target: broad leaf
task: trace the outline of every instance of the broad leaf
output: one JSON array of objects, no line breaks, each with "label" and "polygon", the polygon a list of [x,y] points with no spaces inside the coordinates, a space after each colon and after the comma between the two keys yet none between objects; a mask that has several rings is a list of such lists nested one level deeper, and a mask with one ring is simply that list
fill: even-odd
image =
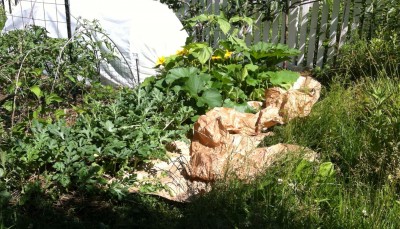
[{"label": "broad leaf", "polygon": [[274,72],[269,72],[270,78],[271,76],[270,81],[273,85],[278,86],[285,84],[289,84],[291,85],[299,78],[300,74],[297,72],[295,72],[287,70],[280,70],[282,71]]},{"label": "broad leaf", "polygon": [[328,178],[333,176],[335,172],[333,163],[329,162],[325,162],[320,165],[318,175],[324,178]]},{"label": "broad leaf", "polygon": [[256,71],[259,67],[257,65],[251,64],[246,64],[245,67],[248,71],[252,71],[252,72]]},{"label": "broad leaf", "polygon": [[204,64],[211,58],[212,54],[212,48],[210,47],[205,47],[201,49],[200,50],[197,57],[201,64]]},{"label": "broad leaf", "polygon": [[230,36],[228,39],[231,43],[240,47],[244,49],[242,50],[248,50],[248,48],[245,41],[241,39],[234,36]]},{"label": "broad leaf", "polygon": [[201,98],[210,108],[217,107],[223,106],[222,105],[222,97],[218,90],[212,88],[205,91],[204,92]]},{"label": "broad leaf", "polygon": [[258,42],[257,44],[250,46],[250,52],[251,56],[257,60],[258,59],[264,58],[266,57],[270,57],[278,60],[273,60],[276,61],[281,62],[281,61],[289,59],[289,57],[297,55],[301,52],[295,49],[291,49],[287,46],[282,44],[275,44],[263,42]]},{"label": "broad leaf", "polygon": [[242,70],[241,75],[241,82],[245,80],[248,75],[249,75],[246,67],[245,66]]},{"label": "broad leaf", "polygon": [[184,45],[184,49],[189,50],[194,49],[198,49],[202,48],[209,47],[207,43],[203,43],[197,42],[199,43],[191,43],[185,46]]},{"label": "broad leaf", "polygon": [[203,90],[204,86],[204,84],[202,78],[197,75],[191,75],[188,80],[187,80],[185,84],[186,88],[191,95],[193,96],[197,96],[199,92]]},{"label": "broad leaf", "polygon": [[240,103],[238,103],[234,102],[229,99],[226,99],[224,102],[223,106],[228,108],[232,108],[239,112],[246,113],[250,113],[254,112],[254,109],[250,106],[246,103],[248,102]]},{"label": "broad leaf", "polygon": [[182,78],[186,78],[192,76],[192,75],[196,75],[199,71],[198,69],[194,67],[189,67],[191,68],[179,68],[171,69],[167,75],[165,79],[167,84],[171,84],[175,81]]},{"label": "broad leaf", "polygon": [[192,21],[197,22],[197,21],[202,22],[207,21],[209,19],[207,15],[203,14],[200,15],[195,17],[194,17],[188,20],[188,21]]},{"label": "broad leaf", "polygon": [[42,96],[43,95],[41,89],[40,90],[39,86],[35,85],[31,87],[30,90],[31,92],[35,94],[38,99],[40,99]]},{"label": "broad leaf", "polygon": [[104,128],[109,132],[114,132],[114,124],[109,120],[108,120],[104,123],[103,124]]},{"label": "broad leaf", "polygon": [[53,103],[54,102],[61,102],[64,100],[56,94],[52,93],[53,94],[46,95],[45,101],[46,105],[49,105]]},{"label": "broad leaf", "polygon": [[225,19],[221,18],[218,18],[217,21],[219,25],[220,28],[224,34],[227,34],[231,28],[231,26],[229,22]]},{"label": "broad leaf", "polygon": [[251,77],[247,77],[246,80],[247,85],[252,86],[256,86],[259,82],[259,81]]}]

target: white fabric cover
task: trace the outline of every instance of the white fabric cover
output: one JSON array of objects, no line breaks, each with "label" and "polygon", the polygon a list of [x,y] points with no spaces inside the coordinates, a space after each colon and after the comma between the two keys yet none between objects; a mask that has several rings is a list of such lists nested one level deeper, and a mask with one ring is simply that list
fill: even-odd
[{"label": "white fabric cover", "polygon": [[[109,64],[102,63],[100,74],[103,80],[108,83],[126,86],[134,86],[137,78],[136,58],[138,61],[138,68],[141,83],[147,77],[156,74],[154,67],[156,62],[159,57],[173,54],[184,45],[187,37],[186,31],[182,30],[183,26],[172,10],[165,5],[157,1],[149,0],[69,0],[70,4],[72,33],[74,32],[79,19],[86,19],[90,20],[97,19],[102,27],[125,57],[118,60],[113,61]],[[61,38],[67,38],[67,32],[64,0],[21,0],[19,4],[15,6],[11,15],[8,15],[8,19],[2,32],[18,29],[22,29],[28,25],[34,25],[46,27],[50,37]]]}]

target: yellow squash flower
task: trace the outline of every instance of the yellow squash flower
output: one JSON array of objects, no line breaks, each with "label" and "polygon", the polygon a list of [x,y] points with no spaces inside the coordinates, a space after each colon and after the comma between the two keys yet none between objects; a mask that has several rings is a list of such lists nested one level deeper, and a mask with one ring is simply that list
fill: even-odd
[{"label": "yellow squash flower", "polygon": [[226,59],[230,58],[232,56],[233,52],[231,52],[228,50],[226,50],[224,57]]},{"label": "yellow squash flower", "polygon": [[163,65],[164,65],[164,64],[166,60],[167,59],[163,56],[162,56],[157,59],[156,66]]},{"label": "yellow squash flower", "polygon": [[211,59],[214,60],[220,60],[222,58],[219,56],[212,56]]},{"label": "yellow squash flower", "polygon": [[188,54],[188,50],[186,49],[179,49],[181,50],[177,50],[176,55],[183,56],[184,56]]}]

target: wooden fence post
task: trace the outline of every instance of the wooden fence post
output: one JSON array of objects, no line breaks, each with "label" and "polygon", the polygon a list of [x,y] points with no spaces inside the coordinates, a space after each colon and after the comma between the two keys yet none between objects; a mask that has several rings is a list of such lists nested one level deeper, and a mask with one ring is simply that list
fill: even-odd
[{"label": "wooden fence post", "polygon": [[311,68],[314,66],[315,47],[317,34],[317,30],[319,13],[319,5],[320,7],[319,1],[317,1],[313,3],[312,10],[312,15],[310,29],[309,36],[309,40],[307,54],[307,60],[306,65]]},{"label": "wooden fence post", "polygon": [[322,14],[318,33],[319,35],[317,51],[316,64],[316,66],[322,67],[323,63],[324,56],[325,46],[323,46],[324,40],[325,42],[328,27],[327,20],[328,22],[329,10],[329,3],[325,1],[322,10]]}]

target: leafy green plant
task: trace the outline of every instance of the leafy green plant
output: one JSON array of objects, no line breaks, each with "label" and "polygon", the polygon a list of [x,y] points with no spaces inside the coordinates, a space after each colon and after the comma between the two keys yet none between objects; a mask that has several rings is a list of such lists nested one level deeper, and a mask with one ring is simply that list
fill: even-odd
[{"label": "leafy green plant", "polygon": [[13,196],[22,204],[37,189],[47,190],[46,193],[56,198],[60,195],[75,190],[89,193],[106,191],[120,198],[124,193],[124,189],[135,181],[135,177],[131,175],[144,161],[155,159],[165,159],[166,155],[165,144],[176,139],[184,139],[190,128],[187,124],[195,112],[192,108],[184,105],[174,91],[161,91],[157,89],[143,86],[134,89],[105,87],[97,82],[99,63],[114,57],[101,53],[98,49],[98,45],[105,45],[111,50],[112,44],[93,39],[93,29],[97,34],[97,38],[101,38],[102,30],[96,23],[85,22],[75,36],[74,40],[53,39],[48,37],[44,28],[32,27],[25,30],[12,31],[0,36],[0,100],[0,133],[1,137],[0,142],[0,191],[7,196],[11,193],[21,193],[18,197]]},{"label": "leafy green plant", "polygon": [[287,46],[279,44],[277,45],[261,42],[249,46],[241,39],[236,35],[240,32],[229,24],[236,21],[243,20],[250,23],[247,19],[239,17],[232,18],[229,22],[225,19],[223,15],[218,16],[212,15],[201,15],[191,20],[193,21],[192,27],[199,20],[210,23],[210,25],[220,27],[228,39],[220,40],[218,47],[214,48],[210,47],[209,44],[195,42],[189,43],[180,50],[174,55],[167,57],[161,57],[158,62],[160,72],[157,76],[147,79],[144,85],[150,84],[163,91],[174,91],[189,105],[194,106],[199,115],[208,109],[217,106],[246,107],[245,103],[249,100],[262,100],[266,88],[272,86],[288,87],[299,77],[298,73],[280,69],[277,64],[290,59],[290,57],[298,54],[297,50],[288,48]]},{"label": "leafy green plant", "polygon": [[[64,119],[51,123],[41,122],[37,119],[33,119],[29,133],[14,134],[10,140],[0,145],[2,155],[7,155],[3,161],[1,168],[2,174],[0,181],[6,181],[7,192],[14,190],[20,190],[35,181],[40,183],[41,188],[49,190],[56,196],[60,193],[64,193],[70,190],[78,190],[89,193],[104,190],[108,190],[119,196],[123,195],[123,189],[134,182],[136,178],[131,175],[143,161],[166,158],[165,144],[174,140],[184,138],[190,127],[184,123],[193,115],[193,109],[183,106],[173,93],[165,94],[155,89],[150,92],[143,88],[133,89],[110,89],[103,92],[97,91],[92,97],[89,93],[84,99],[85,103],[75,109],[80,114],[74,122],[68,125]],[[103,96],[103,101],[98,100],[99,93],[112,93]],[[112,177],[115,182],[109,182]]]},{"label": "leafy green plant", "polygon": [[[13,126],[17,123],[40,117],[51,122],[55,118],[50,116],[47,111],[57,110],[58,104],[64,104],[74,100],[88,88],[85,80],[93,80],[95,83],[98,79],[98,66],[100,62],[113,57],[104,55],[99,52],[98,44],[103,42],[98,42],[91,38],[92,34],[89,29],[83,29],[75,35],[74,41],[67,41],[63,39],[55,39],[48,37],[47,32],[44,28],[34,26],[23,30],[10,31],[0,36],[0,94],[2,95],[0,104],[2,107],[1,114],[7,121],[8,126]],[[99,30],[99,26],[95,23],[84,22],[82,28],[89,27]],[[59,110],[57,116],[63,115]]]}]

